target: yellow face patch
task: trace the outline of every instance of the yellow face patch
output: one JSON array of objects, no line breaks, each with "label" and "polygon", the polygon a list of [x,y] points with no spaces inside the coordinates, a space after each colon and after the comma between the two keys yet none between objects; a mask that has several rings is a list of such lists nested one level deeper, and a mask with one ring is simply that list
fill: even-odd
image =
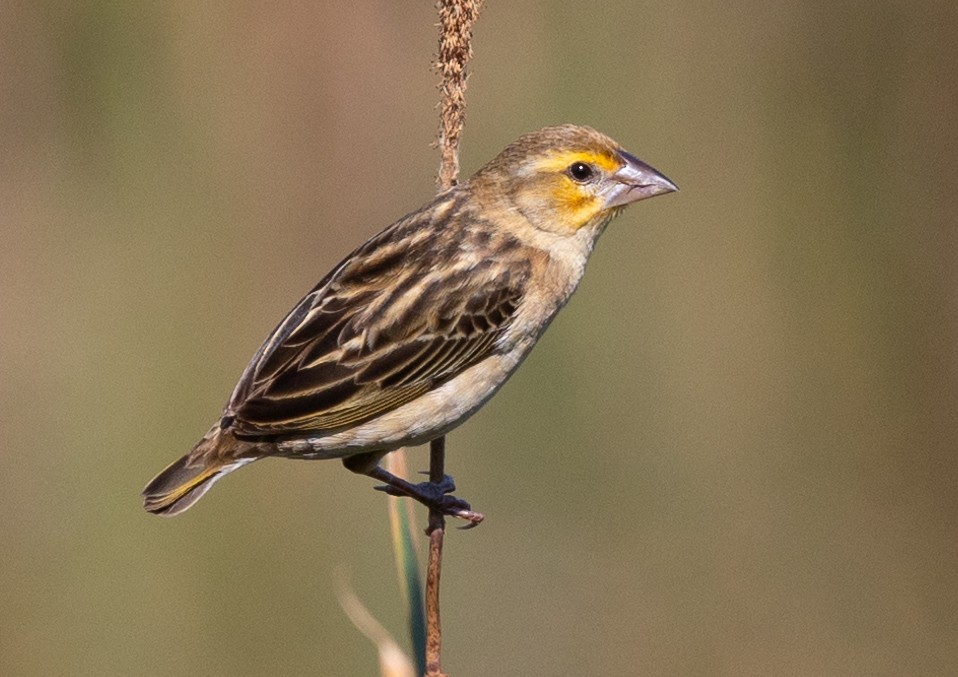
[{"label": "yellow face patch", "polygon": [[[570,235],[606,216],[606,194],[611,184],[616,181],[610,177],[623,166],[624,161],[611,146],[607,148],[582,149],[546,152],[528,159],[523,164],[521,173],[523,180],[514,190],[514,198],[523,214],[539,229]],[[582,181],[574,180],[569,168],[577,163],[585,163],[595,168],[595,175]]]},{"label": "yellow face patch", "polygon": [[577,150],[558,153],[543,159],[536,163],[536,170],[543,173],[550,173],[556,176],[551,189],[554,206],[565,230],[575,231],[589,223],[602,211],[604,200],[595,193],[596,184],[592,183],[578,183],[566,174],[566,170],[575,163],[579,162],[594,165],[602,174],[612,174],[622,166],[622,160],[609,152]]},{"label": "yellow face patch", "polygon": [[588,223],[601,210],[603,201],[592,191],[590,186],[579,184],[562,174],[552,192],[553,200],[564,226],[571,230],[577,230]]},{"label": "yellow face patch", "polygon": [[551,155],[540,160],[535,165],[537,170],[561,172],[565,170],[575,162],[582,162],[594,165],[606,172],[612,173],[621,167],[622,161],[612,154],[606,152],[586,151],[579,150],[562,152]]}]

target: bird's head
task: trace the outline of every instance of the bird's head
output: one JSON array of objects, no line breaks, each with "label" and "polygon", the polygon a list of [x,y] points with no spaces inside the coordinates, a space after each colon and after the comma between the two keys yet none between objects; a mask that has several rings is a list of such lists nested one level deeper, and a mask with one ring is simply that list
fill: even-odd
[{"label": "bird's head", "polygon": [[668,178],[621,148],[614,140],[586,126],[563,125],[544,129],[524,135],[507,147],[472,178],[471,183],[489,186],[507,198],[536,228],[564,235],[572,235],[584,228],[601,226],[623,207],[642,199],[679,190]]}]

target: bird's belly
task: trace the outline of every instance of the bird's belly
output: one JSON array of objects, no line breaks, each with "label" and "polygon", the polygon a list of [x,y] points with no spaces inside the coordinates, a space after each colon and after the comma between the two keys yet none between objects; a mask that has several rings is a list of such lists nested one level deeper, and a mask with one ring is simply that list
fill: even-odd
[{"label": "bird's belly", "polygon": [[310,459],[335,458],[370,451],[388,451],[404,446],[413,446],[427,442],[452,430],[474,413],[498,390],[518,366],[525,354],[515,350],[510,353],[488,358],[435,389],[410,402],[367,422],[334,434],[283,441],[275,444],[280,454]]}]

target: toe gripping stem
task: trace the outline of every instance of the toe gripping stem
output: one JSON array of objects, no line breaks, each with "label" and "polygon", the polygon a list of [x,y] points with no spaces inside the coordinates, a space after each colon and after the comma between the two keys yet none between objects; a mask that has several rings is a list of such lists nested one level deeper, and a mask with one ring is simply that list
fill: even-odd
[{"label": "toe gripping stem", "polygon": [[411,498],[433,510],[437,510],[447,516],[464,520],[469,523],[462,528],[472,528],[481,523],[485,516],[481,513],[473,510],[468,502],[450,494],[456,489],[452,476],[444,475],[439,483],[430,482],[412,483],[389,472],[377,465],[372,466],[348,463],[352,458],[344,459],[344,465],[351,470],[370,476],[383,484],[374,488],[391,495]]}]

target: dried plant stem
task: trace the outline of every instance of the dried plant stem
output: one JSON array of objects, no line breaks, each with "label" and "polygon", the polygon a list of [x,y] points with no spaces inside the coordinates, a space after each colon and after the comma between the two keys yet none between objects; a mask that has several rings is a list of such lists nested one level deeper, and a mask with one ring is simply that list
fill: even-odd
[{"label": "dried plant stem", "polygon": [[442,669],[441,662],[441,628],[439,606],[439,587],[441,575],[444,529],[437,529],[430,536],[429,558],[427,569],[426,604],[427,624],[426,647],[426,668],[425,677],[448,677]]},{"label": "dried plant stem", "polygon": [[[445,190],[456,184],[459,172],[459,145],[465,114],[466,64],[472,53],[471,45],[472,27],[479,14],[481,0],[437,0],[440,23],[439,51],[435,67],[440,76],[440,131],[439,135],[440,163],[438,178],[439,190]],[[430,540],[425,596],[427,621],[426,644],[426,677],[447,677],[441,667],[441,629],[439,597],[445,522],[443,514],[436,510],[430,510],[428,532]],[[444,476],[445,437],[439,437],[430,443],[430,482],[440,483]]]},{"label": "dried plant stem", "polygon": [[439,140],[441,159],[438,180],[441,191],[456,184],[459,170],[459,143],[465,115],[466,63],[472,55],[471,40],[473,26],[479,15],[481,0],[438,0],[437,4],[440,20],[440,31],[439,50],[435,67],[441,78],[440,118],[441,122]]},{"label": "dried plant stem", "polygon": [[[426,579],[425,605],[426,611],[426,668],[425,677],[447,677],[441,666],[441,627],[439,598],[445,521],[443,513],[437,510],[430,509],[427,532],[430,540]],[[433,440],[430,444],[430,481],[437,482],[442,480],[444,473],[445,436]]]}]

